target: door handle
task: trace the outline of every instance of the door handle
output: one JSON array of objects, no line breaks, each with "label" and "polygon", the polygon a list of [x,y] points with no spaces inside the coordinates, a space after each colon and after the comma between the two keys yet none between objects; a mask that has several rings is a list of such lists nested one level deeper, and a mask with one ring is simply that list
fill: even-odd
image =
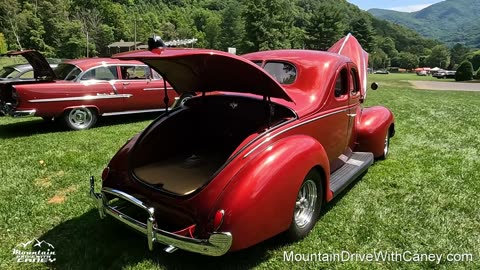
[{"label": "door handle", "polygon": [[123,85],[129,85],[131,83],[127,82],[123,82]]},{"label": "door handle", "polygon": [[354,117],[358,114],[347,114],[348,117]]}]

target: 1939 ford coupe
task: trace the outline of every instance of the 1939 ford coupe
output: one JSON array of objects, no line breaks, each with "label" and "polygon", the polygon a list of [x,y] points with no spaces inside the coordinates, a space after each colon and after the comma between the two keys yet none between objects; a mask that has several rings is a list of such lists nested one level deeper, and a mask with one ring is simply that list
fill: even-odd
[{"label": "1939 ford coupe", "polygon": [[368,56],[353,36],[349,35],[338,42],[327,52],[299,50],[282,50],[251,53],[241,57],[218,51],[153,48],[149,51],[134,52],[117,55],[118,59],[142,61],[160,73],[179,92],[196,92],[204,94],[190,99],[182,106],[163,114],[139,134],[130,139],[116,154],[102,173],[102,190],[95,193],[94,177],[90,178],[90,194],[97,206],[101,217],[110,216],[145,235],[151,250],[155,241],[165,245],[165,251],[172,252],[178,249],[214,256],[249,247],[281,233],[292,241],[304,238],[314,226],[323,205],[339,194],[344,188],[368,169],[375,159],[385,158],[388,154],[390,138],[394,135],[394,116],[388,109],[379,106],[362,109],[361,104],[366,96],[366,72]]}]

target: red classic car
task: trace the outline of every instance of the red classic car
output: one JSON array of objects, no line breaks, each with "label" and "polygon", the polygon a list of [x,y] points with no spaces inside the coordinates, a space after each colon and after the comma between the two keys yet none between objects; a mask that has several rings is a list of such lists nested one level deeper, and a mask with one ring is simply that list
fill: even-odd
[{"label": "red classic car", "polygon": [[102,218],[108,215],[146,235],[149,248],[156,242],[166,245],[165,251],[172,252],[177,249],[215,256],[249,247],[281,233],[291,240],[299,240],[306,236],[314,226],[322,207],[370,167],[375,158],[385,158],[388,154],[390,138],[394,135],[394,117],[388,109],[380,106],[365,108],[360,107],[366,95],[366,81],[367,55],[354,37],[349,35],[333,46],[329,52],[298,50],[265,51],[245,55],[241,57],[213,50],[189,50],[155,49],[118,55],[119,59],[137,59],[147,64],[165,77],[180,92],[196,91],[205,93],[186,101],[184,105],[158,118],[142,132],[126,142],[102,172],[102,192],[96,193],[92,176],[90,191]]},{"label": "red classic car", "polygon": [[[97,58],[70,60],[60,64],[54,72],[40,53],[33,51],[14,52],[10,55],[23,55],[34,68],[36,82],[12,82],[0,84],[0,111],[10,116],[38,116],[48,120],[62,118],[67,126],[75,130],[88,129],[95,124],[98,116],[164,110],[166,106],[170,106],[181,103],[177,94],[158,74],[146,65],[138,61],[125,61],[107,58]],[[181,99],[188,99],[191,94],[184,94]]]}]

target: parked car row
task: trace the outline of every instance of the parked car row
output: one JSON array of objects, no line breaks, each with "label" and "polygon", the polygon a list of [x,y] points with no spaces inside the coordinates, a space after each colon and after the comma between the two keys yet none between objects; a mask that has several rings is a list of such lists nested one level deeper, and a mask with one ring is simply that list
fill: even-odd
[{"label": "parked car row", "polygon": [[69,60],[58,65],[55,72],[41,54],[35,51],[10,52],[10,55],[23,55],[30,63],[34,70],[35,75],[33,80],[19,81],[7,81],[0,84],[0,111],[13,117],[28,116],[42,117],[46,120],[62,119],[69,128],[76,130],[88,129],[95,124],[99,116],[144,112],[161,111],[180,103],[193,95],[187,92],[180,98],[172,87],[155,71],[142,62],[136,61],[126,61],[109,58],[98,58]]},{"label": "parked car row", "polygon": [[441,70],[434,72],[432,75],[432,77],[435,77],[439,79],[454,78],[455,78],[456,71],[442,70]]}]

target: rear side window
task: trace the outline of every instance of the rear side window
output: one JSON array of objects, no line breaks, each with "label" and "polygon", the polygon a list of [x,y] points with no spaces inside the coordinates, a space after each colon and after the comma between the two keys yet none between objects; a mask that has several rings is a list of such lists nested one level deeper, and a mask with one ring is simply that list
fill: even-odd
[{"label": "rear side window", "polygon": [[19,77],[22,79],[32,79],[34,78],[34,74],[33,69],[32,71],[28,71],[24,73]]},{"label": "rear side window", "polygon": [[347,69],[343,68],[341,71],[338,75],[336,79],[335,88],[334,93],[336,98],[341,97],[347,94],[348,84],[348,74]]},{"label": "rear side window", "polygon": [[121,69],[122,77],[125,80],[132,80],[145,79],[150,77],[150,72],[148,67],[146,66],[121,66],[120,69]]},{"label": "rear side window", "polygon": [[118,75],[117,73],[116,66],[103,66],[92,69],[84,74],[81,79],[82,80],[104,80],[108,81],[109,80],[118,79]]},{"label": "rear side window", "polygon": [[350,74],[351,80],[350,91],[352,95],[356,95],[359,91],[360,90],[359,86],[360,87],[358,79],[358,74],[356,70],[355,69],[351,69]]},{"label": "rear side window", "polygon": [[297,76],[297,71],[294,65],[290,64],[291,63],[279,62],[267,62],[264,67],[265,70],[281,84],[292,84],[295,80]]}]

